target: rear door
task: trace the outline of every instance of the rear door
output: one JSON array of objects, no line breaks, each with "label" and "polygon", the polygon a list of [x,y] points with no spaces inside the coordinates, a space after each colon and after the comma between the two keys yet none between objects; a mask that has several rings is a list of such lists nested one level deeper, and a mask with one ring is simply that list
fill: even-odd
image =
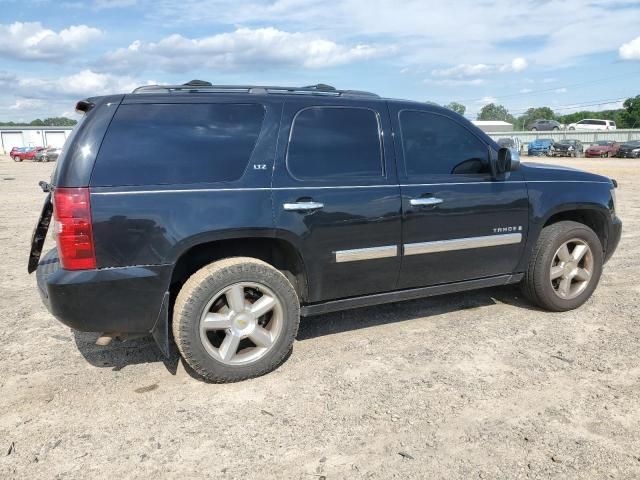
[{"label": "rear door", "polygon": [[401,186],[403,221],[402,227],[403,257],[398,289],[433,285],[513,273],[522,254],[528,223],[528,202],[526,185],[519,171],[494,181],[490,173],[489,156],[497,153],[488,139],[461,118],[430,106],[390,104],[391,117],[394,128]]},{"label": "rear door", "polygon": [[277,235],[295,245],[302,254],[308,279],[309,303],[387,291],[395,288],[400,264],[400,193],[395,171],[394,154],[386,103],[378,100],[329,99],[314,97],[286,102],[279,137],[273,181],[274,212]]}]

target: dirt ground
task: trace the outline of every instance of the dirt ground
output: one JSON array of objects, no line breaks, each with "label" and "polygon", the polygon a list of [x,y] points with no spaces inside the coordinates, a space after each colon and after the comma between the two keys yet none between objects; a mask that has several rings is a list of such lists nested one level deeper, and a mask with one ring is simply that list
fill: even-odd
[{"label": "dirt ground", "polygon": [[212,385],[192,378],[176,358],[165,362],[151,340],[143,339],[101,347],[93,345],[97,335],[76,333],[54,319],[40,302],[33,277],[26,272],[30,236],[44,197],[36,182],[48,178],[55,164],[15,163],[2,155],[0,169],[0,479],[102,478],[419,479],[528,478],[640,478],[640,160],[546,159],[605,174],[619,180],[619,213],[624,222],[624,237],[593,298],[579,310],[561,314],[538,311],[523,301],[517,288],[496,288],[303,319],[292,356],[279,370],[260,378],[231,385]]}]

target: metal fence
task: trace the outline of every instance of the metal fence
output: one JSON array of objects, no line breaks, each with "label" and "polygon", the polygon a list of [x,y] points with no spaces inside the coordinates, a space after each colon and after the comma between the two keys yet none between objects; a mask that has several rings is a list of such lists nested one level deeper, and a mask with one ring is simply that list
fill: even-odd
[{"label": "metal fence", "polygon": [[487,134],[494,139],[509,137],[517,137],[525,145],[537,139],[544,138],[550,138],[556,141],[567,139],[575,139],[587,144],[602,140],[609,140],[621,143],[627,142],[633,140],[640,140],[640,129],[619,129],[610,131],[576,131],[570,130],[552,131],[536,131],[488,132]]}]

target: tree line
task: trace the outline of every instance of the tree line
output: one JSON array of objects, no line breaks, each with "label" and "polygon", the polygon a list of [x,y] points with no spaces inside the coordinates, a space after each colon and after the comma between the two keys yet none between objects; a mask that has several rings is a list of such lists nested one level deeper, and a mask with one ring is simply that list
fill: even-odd
[{"label": "tree line", "polygon": [[15,122],[11,121],[7,122],[0,122],[0,126],[34,126],[38,127],[53,126],[74,126],[77,122],[77,120],[72,119],[65,117],[49,117],[51,118],[40,119],[36,119],[30,122]]},{"label": "tree line", "polygon": [[[545,119],[555,120],[564,124],[570,124],[586,118],[609,120],[615,121],[618,128],[640,128],[640,95],[626,99],[623,103],[623,108],[599,111],[581,111],[563,115],[555,113],[550,107],[542,107],[530,108],[523,114],[517,117],[513,115],[502,105],[491,103],[484,106],[477,115],[477,120],[500,120],[513,124],[516,129],[526,129],[534,120]],[[464,116],[467,107],[457,102],[452,102],[444,106]]]}]

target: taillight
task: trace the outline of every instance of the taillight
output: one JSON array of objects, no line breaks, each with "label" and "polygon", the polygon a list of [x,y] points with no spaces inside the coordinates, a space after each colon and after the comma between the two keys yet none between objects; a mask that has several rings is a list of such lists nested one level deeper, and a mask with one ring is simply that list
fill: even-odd
[{"label": "taillight", "polygon": [[54,188],[54,214],[56,238],[62,268],[69,270],[83,270],[96,268],[96,262],[92,230],[89,188]]}]

